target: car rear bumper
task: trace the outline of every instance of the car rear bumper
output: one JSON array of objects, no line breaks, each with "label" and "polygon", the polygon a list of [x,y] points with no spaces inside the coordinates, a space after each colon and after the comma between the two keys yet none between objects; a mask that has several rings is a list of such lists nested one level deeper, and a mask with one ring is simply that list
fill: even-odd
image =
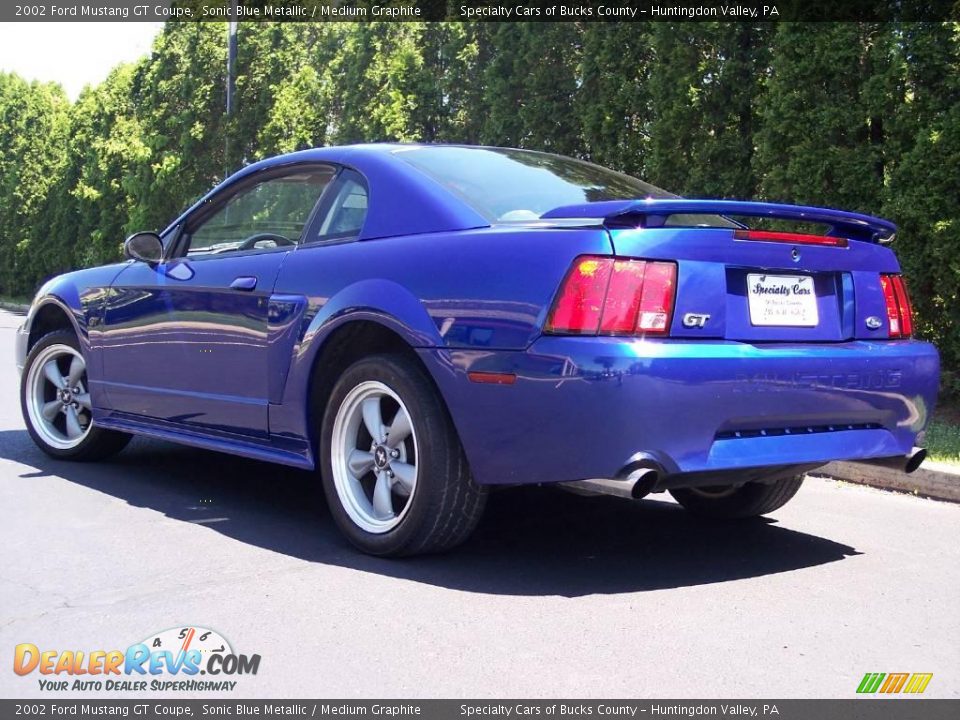
[{"label": "car rear bumper", "polygon": [[[521,484],[618,477],[641,459],[656,464],[668,475],[896,456],[909,453],[932,410],[938,388],[939,362],[936,350],[928,343],[905,341],[808,344],[660,341],[544,336],[523,352],[424,350],[420,351],[445,397],[477,481],[483,483]],[[472,383],[467,372],[510,373],[517,376],[513,384]]]}]

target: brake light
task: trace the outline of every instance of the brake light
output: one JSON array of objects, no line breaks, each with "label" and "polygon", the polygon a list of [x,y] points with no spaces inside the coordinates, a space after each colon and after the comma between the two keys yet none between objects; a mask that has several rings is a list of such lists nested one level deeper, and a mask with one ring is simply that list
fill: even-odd
[{"label": "brake light", "polygon": [[906,338],[912,336],[912,309],[904,280],[900,274],[881,274],[880,279],[884,296],[888,325],[889,338]]},{"label": "brake light", "polygon": [[546,332],[561,334],[594,335],[626,335],[647,334],[666,335],[669,331],[673,307],[677,267],[675,263],[585,256],[577,259],[563,282],[547,321]]},{"label": "brake light", "polygon": [[848,238],[799,233],[741,229],[734,231],[734,238],[738,240],[748,240],[820,245],[839,247],[848,247]]}]

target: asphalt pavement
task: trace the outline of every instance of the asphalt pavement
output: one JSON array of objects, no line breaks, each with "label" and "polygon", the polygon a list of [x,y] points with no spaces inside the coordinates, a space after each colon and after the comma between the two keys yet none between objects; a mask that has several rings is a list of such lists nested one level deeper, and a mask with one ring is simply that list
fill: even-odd
[{"label": "asphalt pavement", "polygon": [[[699,522],[663,495],[642,501],[581,497],[543,487],[495,492],[478,532],[465,546],[447,556],[391,561],[361,556],[335,533],[314,474],[154,441],[136,440],[115,459],[94,465],[52,461],[35,448],[23,427],[12,355],[14,330],[23,318],[0,313],[0,697],[42,697],[36,672],[20,678],[11,669],[15,644],[32,643],[43,649],[117,650],[173,627],[214,628],[240,653],[261,655],[259,673],[242,677],[229,697],[393,697],[852,698],[865,672],[933,672],[924,696],[960,698],[960,506],[823,480],[808,480],[794,501],[767,519],[734,525]],[[46,693],[48,698],[85,699],[95,694]]]}]

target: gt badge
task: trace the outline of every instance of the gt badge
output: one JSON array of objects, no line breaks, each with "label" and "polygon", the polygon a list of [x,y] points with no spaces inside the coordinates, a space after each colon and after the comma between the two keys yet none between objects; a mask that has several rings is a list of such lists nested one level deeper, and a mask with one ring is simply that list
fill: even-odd
[{"label": "gt badge", "polygon": [[707,314],[695,313],[688,313],[683,316],[682,321],[683,326],[687,328],[704,328],[711,315]]}]

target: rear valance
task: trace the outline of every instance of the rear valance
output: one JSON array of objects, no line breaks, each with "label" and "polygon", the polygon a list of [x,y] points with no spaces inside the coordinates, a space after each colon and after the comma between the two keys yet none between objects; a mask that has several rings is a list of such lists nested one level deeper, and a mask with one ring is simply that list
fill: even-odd
[{"label": "rear valance", "polygon": [[676,215],[717,215],[727,217],[751,217],[830,225],[829,235],[857,240],[886,243],[892,241],[897,226],[886,220],[862,214],[823,208],[747,201],[679,199],[649,199],[605,201],[558,207],[542,215],[542,219],[591,218],[602,219],[605,225],[612,228],[660,227],[664,225],[669,217]]}]

